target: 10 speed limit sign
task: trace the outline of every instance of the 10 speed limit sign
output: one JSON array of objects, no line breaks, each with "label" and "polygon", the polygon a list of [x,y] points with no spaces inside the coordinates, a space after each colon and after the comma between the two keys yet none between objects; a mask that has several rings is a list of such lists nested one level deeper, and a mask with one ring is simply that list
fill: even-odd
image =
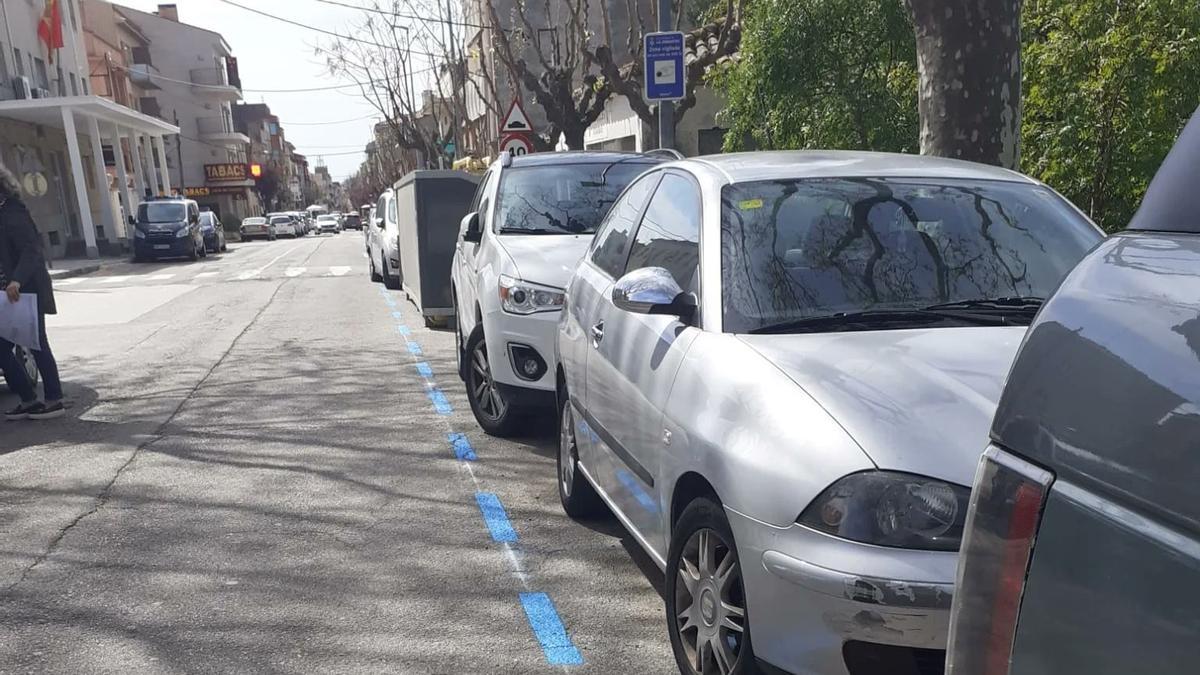
[{"label": "10 speed limit sign", "polygon": [[533,153],[534,149],[532,143],[528,137],[523,134],[507,134],[501,138],[499,149],[502,152],[508,152],[515,157]]}]

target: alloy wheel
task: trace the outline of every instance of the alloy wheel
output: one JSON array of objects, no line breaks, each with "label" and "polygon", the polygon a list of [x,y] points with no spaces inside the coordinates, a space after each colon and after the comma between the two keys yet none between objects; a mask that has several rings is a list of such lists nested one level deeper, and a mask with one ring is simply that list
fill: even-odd
[{"label": "alloy wheel", "polygon": [[480,409],[487,418],[494,420],[498,420],[503,417],[508,407],[493,379],[488,359],[486,343],[481,339],[471,355],[471,391]]},{"label": "alloy wheel", "polygon": [[685,545],[676,570],[680,582],[676,587],[676,625],[687,661],[695,673],[702,675],[728,675],[736,668],[746,639],[745,604],[740,569],[734,552],[714,529],[702,528],[694,532]]}]

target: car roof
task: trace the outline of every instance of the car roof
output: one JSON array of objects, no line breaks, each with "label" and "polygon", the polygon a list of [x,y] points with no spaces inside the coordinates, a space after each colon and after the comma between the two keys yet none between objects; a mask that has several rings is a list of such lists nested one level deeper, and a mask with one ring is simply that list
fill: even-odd
[{"label": "car roof", "polygon": [[577,164],[593,164],[614,163],[620,161],[629,161],[636,164],[635,160],[641,160],[648,164],[657,164],[663,162],[662,158],[631,152],[603,151],[586,151],[549,152],[529,154],[513,158],[511,167],[526,167]]},{"label": "car roof", "polygon": [[729,183],[787,179],[854,177],[956,178],[1037,183],[1032,179],[1016,172],[998,167],[952,159],[920,155],[858,151],[820,150],[780,151],[748,152],[703,156],[681,161],[681,165],[700,165],[723,176]]}]

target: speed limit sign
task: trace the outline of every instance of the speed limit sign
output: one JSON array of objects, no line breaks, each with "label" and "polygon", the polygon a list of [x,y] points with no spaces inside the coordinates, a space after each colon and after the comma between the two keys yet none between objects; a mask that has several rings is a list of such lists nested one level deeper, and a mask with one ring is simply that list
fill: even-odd
[{"label": "speed limit sign", "polygon": [[532,143],[528,137],[523,134],[507,134],[501,138],[499,149],[502,152],[508,152],[515,157],[533,153],[534,149]]}]

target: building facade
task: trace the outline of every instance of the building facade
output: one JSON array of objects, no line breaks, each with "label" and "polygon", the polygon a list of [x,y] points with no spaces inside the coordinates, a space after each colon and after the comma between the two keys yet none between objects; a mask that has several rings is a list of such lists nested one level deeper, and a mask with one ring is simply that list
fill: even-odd
[{"label": "building facade", "polygon": [[159,116],[181,129],[165,155],[168,171],[185,194],[195,199],[204,208],[214,211],[226,222],[235,223],[246,217],[261,213],[254,181],[248,172],[247,150],[249,138],[235,129],[232,113],[232,103],[241,99],[241,83],[231,48],[221,34],[181,22],[175,4],[162,4],[154,14],[117,5],[116,11],[137,26],[149,41],[149,53],[157,73],[149,77],[159,88],[148,96],[156,101]]},{"label": "building facade", "polygon": [[[174,135],[178,128],[124,105],[93,95],[80,0],[56,0],[57,14],[46,12],[47,2],[0,0],[0,160],[17,176],[22,188],[22,197],[31,212],[51,258],[76,255],[118,254],[128,249],[128,220],[145,193],[139,186],[170,187],[164,172],[164,140]],[[62,33],[62,48],[52,49],[38,38],[38,23],[56,18]],[[105,146],[122,148],[124,152],[112,153],[112,171],[105,163]]]}]

